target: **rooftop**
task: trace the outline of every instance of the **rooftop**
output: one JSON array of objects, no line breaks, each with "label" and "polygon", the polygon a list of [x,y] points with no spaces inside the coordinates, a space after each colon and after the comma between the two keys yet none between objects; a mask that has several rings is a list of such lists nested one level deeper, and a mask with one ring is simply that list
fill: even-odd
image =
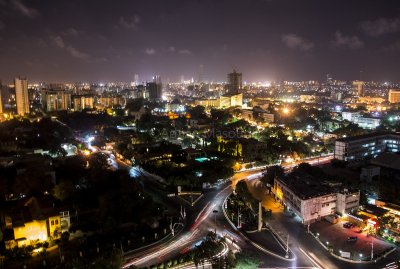
[{"label": "rooftop", "polygon": [[371,164],[373,164],[379,166],[396,170],[400,170],[400,155],[395,153],[391,153],[387,152],[388,153],[383,153],[376,157],[375,159],[371,160]]},{"label": "rooftop", "polygon": [[336,141],[343,142],[348,142],[353,141],[370,138],[378,137],[383,136],[394,135],[399,137],[400,140],[400,133],[388,132],[376,132],[374,133],[369,133],[367,134],[354,136],[342,138],[337,139]]},{"label": "rooftop", "polygon": [[289,188],[293,192],[299,197],[303,200],[305,200],[317,197],[335,193],[333,188],[323,184],[319,182],[310,176],[301,176],[303,177],[295,176],[291,176],[278,180]]}]

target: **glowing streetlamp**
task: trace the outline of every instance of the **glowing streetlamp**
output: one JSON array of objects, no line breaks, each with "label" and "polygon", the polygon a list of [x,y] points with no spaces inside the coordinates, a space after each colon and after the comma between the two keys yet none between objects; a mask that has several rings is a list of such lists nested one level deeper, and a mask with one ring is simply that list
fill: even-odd
[{"label": "glowing streetlamp", "polygon": [[289,108],[285,107],[284,107],[282,111],[283,111],[283,113],[287,115],[287,114],[291,113],[290,112]]}]

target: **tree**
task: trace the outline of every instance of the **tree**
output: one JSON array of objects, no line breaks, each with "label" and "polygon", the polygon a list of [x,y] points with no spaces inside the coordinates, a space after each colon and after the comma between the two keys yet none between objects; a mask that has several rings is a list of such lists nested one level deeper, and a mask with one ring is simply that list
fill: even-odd
[{"label": "tree", "polygon": [[97,170],[101,170],[105,169],[109,167],[108,158],[108,157],[105,153],[99,152],[100,153],[95,153],[91,155],[89,159],[89,163],[90,167]]},{"label": "tree", "polygon": [[60,146],[56,146],[52,147],[49,151],[49,154],[53,157],[65,157],[67,154],[66,150]]},{"label": "tree", "polygon": [[259,258],[253,254],[249,252],[246,252],[242,251],[236,255],[236,264],[235,268],[238,269],[254,269],[258,268],[261,262]]},{"label": "tree", "polygon": [[73,183],[69,180],[63,180],[53,188],[53,193],[54,197],[60,200],[64,200],[70,197],[73,193],[75,189]]},{"label": "tree", "polygon": [[247,187],[247,185],[245,181],[241,181],[236,184],[236,191],[237,195],[239,195],[246,204],[253,212],[257,212],[258,205],[259,201],[255,199],[249,191]]},{"label": "tree", "polygon": [[280,178],[284,176],[284,171],[283,167],[278,165],[273,165],[275,166],[269,166],[264,173],[262,179],[261,177],[261,182],[262,182],[266,185],[268,184],[273,185],[274,183],[274,179],[276,178]]}]

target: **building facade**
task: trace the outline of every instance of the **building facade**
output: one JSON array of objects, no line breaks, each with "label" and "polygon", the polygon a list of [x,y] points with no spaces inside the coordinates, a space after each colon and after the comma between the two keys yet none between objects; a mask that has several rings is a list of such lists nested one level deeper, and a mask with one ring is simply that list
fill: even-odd
[{"label": "building facade", "polygon": [[354,93],[359,97],[363,97],[365,94],[365,83],[362,81],[355,80],[357,81],[353,81],[353,84],[352,82]]},{"label": "building facade", "polygon": [[228,80],[227,89],[229,94],[239,94],[242,89],[242,73],[239,73],[235,70],[233,70],[233,72],[228,74]]},{"label": "building facade", "polygon": [[71,108],[71,94],[63,90],[45,90],[43,91],[42,92],[42,107],[48,112],[56,111],[67,110]]},{"label": "building facade", "polygon": [[394,89],[390,89],[389,92],[388,97],[388,101],[391,103],[400,103],[400,89],[396,90]]},{"label": "building facade", "polygon": [[363,135],[351,137],[338,139],[335,142],[334,154],[334,158],[345,161],[359,161],[371,157],[375,157],[384,152],[400,152],[400,134],[396,133],[374,133],[372,134]]},{"label": "building facade", "polygon": [[28,86],[28,82],[26,78],[25,78],[17,77],[19,78],[15,78],[14,83],[15,88],[16,102],[17,114],[23,116],[26,114],[29,114],[29,107]]},{"label": "building facade", "polygon": [[347,188],[342,191],[338,191],[333,188],[322,186],[308,185],[307,181],[292,184],[281,179],[275,178],[272,191],[276,198],[301,219],[302,223],[306,225],[320,220],[324,217],[332,215],[336,213],[342,214],[351,212],[359,207],[359,203],[360,191],[349,191]]}]

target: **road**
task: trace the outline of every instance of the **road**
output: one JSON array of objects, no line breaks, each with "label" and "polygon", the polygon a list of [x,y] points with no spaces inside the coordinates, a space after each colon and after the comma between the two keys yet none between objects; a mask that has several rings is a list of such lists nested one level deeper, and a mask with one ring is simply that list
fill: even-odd
[{"label": "road", "polygon": [[[246,176],[246,182],[250,192],[252,193],[254,197],[263,201],[263,207],[273,210],[272,218],[268,223],[273,227],[277,227],[276,229],[285,239],[289,233],[289,239],[292,250],[298,258],[296,262],[301,265],[304,262],[311,261],[315,266],[320,268],[339,269],[344,268],[348,269],[357,268],[364,268],[368,269],[377,268],[382,268],[389,263],[400,260],[400,252],[397,250],[386,258],[376,263],[364,264],[356,264],[336,259],[325,250],[319,244],[311,235],[307,233],[306,229],[296,218],[285,215],[283,212],[275,207],[271,207],[271,203],[268,203],[266,196],[267,191],[263,184],[259,181],[260,173]],[[312,165],[322,164],[320,160],[311,159],[306,161]],[[284,168],[288,170],[294,167],[291,165]],[[327,162],[328,156],[322,160],[323,163]],[[236,181],[240,180],[240,176]]]},{"label": "road", "polygon": [[[305,232],[304,228],[292,218],[288,218],[282,215],[276,215],[276,221],[285,233],[290,234],[290,247],[297,259],[292,262],[288,262],[260,251],[249,243],[248,239],[245,238],[233,228],[229,224],[222,213],[222,207],[226,197],[231,194],[232,188],[239,180],[246,180],[251,192],[257,196],[257,192],[261,192],[265,195],[262,184],[258,179],[262,174],[261,170],[252,170],[235,173],[231,183],[221,185],[214,189],[207,191],[202,199],[193,208],[188,208],[188,212],[186,222],[188,224],[185,229],[175,236],[173,240],[161,243],[137,252],[133,252],[126,256],[128,262],[124,265],[124,269],[130,266],[140,267],[147,267],[163,261],[175,258],[180,254],[194,248],[196,244],[200,243],[209,232],[215,229],[219,235],[226,235],[236,240],[236,244],[230,244],[228,247],[234,250],[245,249],[258,253],[261,259],[263,268],[327,268],[331,269],[340,268],[382,268],[389,263],[400,259],[398,250],[388,258],[377,264],[353,264],[338,260],[333,257],[323,249],[310,235]],[[157,185],[160,180],[157,176],[153,175],[132,167],[115,158],[110,152],[105,152],[109,155],[115,168],[117,163],[120,168],[129,169],[132,177],[140,175],[145,175],[150,184],[152,191],[157,190]],[[308,159],[304,161],[312,165],[318,165],[327,163],[334,157],[327,156]],[[301,162],[294,162],[296,163],[282,165],[288,172]],[[259,234],[259,238],[263,240],[269,240],[267,236]]]},{"label": "road", "polygon": [[[233,228],[230,225],[226,220],[222,212],[222,206],[227,196],[231,194],[233,185],[240,180],[251,180],[256,177],[262,175],[259,169],[254,171],[247,171],[236,173],[231,183],[227,183],[205,192],[204,197],[192,208],[188,210],[187,220],[188,225],[173,241],[160,244],[145,250],[130,254],[127,258],[129,262],[125,264],[125,268],[129,266],[144,267],[168,260],[177,256],[182,252],[187,251],[192,248],[198,243],[211,231],[215,230],[215,222],[217,225],[217,233],[220,235],[226,235],[235,240],[237,244],[234,247],[231,243],[230,247],[234,249],[236,248],[245,249],[255,252],[261,257],[263,268],[311,268],[318,267],[316,262],[310,254],[300,252],[296,253],[297,260],[293,262],[288,262],[282,259],[267,254],[261,251],[249,243],[248,239],[245,238]],[[271,244],[276,244],[276,242],[269,242]]]}]

